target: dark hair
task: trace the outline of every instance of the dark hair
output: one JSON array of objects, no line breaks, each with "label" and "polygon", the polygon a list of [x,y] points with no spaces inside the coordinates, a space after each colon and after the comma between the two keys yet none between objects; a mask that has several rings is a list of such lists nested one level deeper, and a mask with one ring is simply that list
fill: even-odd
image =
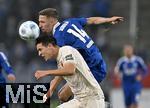
[{"label": "dark hair", "polygon": [[36,40],[35,45],[39,44],[40,43],[41,43],[46,46],[49,44],[51,44],[55,46],[58,44],[56,44],[56,40],[53,36],[49,36],[45,34],[43,34],[39,36]]},{"label": "dark hair", "polygon": [[48,17],[52,17],[58,19],[59,15],[58,17],[58,13],[56,9],[52,8],[48,8],[41,10],[39,13],[39,15],[43,15]]}]

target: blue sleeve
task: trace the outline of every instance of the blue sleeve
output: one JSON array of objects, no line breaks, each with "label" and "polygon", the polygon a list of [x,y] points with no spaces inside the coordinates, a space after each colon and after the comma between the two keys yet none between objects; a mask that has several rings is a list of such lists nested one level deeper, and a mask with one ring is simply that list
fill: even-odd
[{"label": "blue sleeve", "polygon": [[117,66],[120,72],[124,71],[123,70],[122,63],[123,65],[123,58],[120,58],[118,61],[116,66]]},{"label": "blue sleeve", "polygon": [[138,63],[140,70],[144,71],[142,73],[143,77],[144,76],[147,74],[148,70],[148,69],[142,58],[139,57],[138,59]]},{"label": "blue sleeve", "polygon": [[72,18],[72,20],[78,22],[80,25],[85,26],[87,23],[87,18]]},{"label": "blue sleeve", "polygon": [[13,70],[9,63],[7,58],[4,53],[0,53],[0,62],[2,67],[7,74],[14,74]]}]

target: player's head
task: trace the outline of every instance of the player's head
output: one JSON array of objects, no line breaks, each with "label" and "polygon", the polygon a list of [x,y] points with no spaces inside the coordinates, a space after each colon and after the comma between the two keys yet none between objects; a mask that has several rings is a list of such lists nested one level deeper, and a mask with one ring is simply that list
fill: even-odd
[{"label": "player's head", "polygon": [[41,10],[39,13],[39,26],[43,32],[47,33],[51,33],[55,24],[58,22],[58,13],[56,9],[52,8],[48,8]]},{"label": "player's head", "polygon": [[36,44],[36,48],[38,52],[39,56],[43,57],[46,61],[49,59],[55,58],[54,59],[57,57],[58,51],[58,46],[56,45],[56,41],[54,37],[50,36],[43,35],[45,36],[41,36],[37,38],[35,44]]},{"label": "player's head", "polygon": [[123,52],[124,50],[124,55],[128,57],[129,58],[133,55],[134,51],[133,46],[130,44],[126,44],[124,47]]}]

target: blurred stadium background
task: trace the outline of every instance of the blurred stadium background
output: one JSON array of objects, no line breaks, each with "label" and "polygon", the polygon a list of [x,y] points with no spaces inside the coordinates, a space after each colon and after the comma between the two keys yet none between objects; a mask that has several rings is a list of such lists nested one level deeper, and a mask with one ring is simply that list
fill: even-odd
[{"label": "blurred stadium background", "polygon": [[[72,17],[83,17],[98,16],[107,17],[111,16],[116,15],[124,17],[124,22],[114,25],[109,25],[87,26],[86,28],[89,34],[93,39],[102,52],[103,56],[107,62],[108,72],[107,78],[103,82],[101,85],[105,94],[106,101],[110,102],[112,108],[124,108],[123,99],[120,81],[114,76],[113,71],[115,64],[117,60],[122,54],[122,49],[123,45],[130,42],[134,44],[136,54],[142,57],[145,61],[148,66],[150,72],[150,44],[149,40],[150,30],[149,31],[150,25],[150,1],[148,0],[0,0],[0,51],[3,51],[9,58],[17,77],[16,83],[31,83],[50,82],[51,77],[44,78],[38,81],[34,78],[34,74],[35,70],[40,69],[51,68],[56,68],[56,63],[53,61],[49,61],[46,63],[40,58],[38,56],[34,46],[34,42],[30,42],[24,41],[19,38],[18,31],[18,27],[21,22],[28,20],[32,20],[38,23],[38,11],[45,8],[52,7],[58,9],[60,16],[61,20]],[[150,105],[150,73],[143,81],[144,88],[140,104],[140,108],[148,108]],[[52,104],[51,108],[55,108],[59,101],[55,101],[57,98],[57,91],[52,98]],[[12,104],[10,108],[28,108],[30,107],[23,104],[18,104],[16,105]],[[33,105],[31,108],[43,108],[43,105]]]}]

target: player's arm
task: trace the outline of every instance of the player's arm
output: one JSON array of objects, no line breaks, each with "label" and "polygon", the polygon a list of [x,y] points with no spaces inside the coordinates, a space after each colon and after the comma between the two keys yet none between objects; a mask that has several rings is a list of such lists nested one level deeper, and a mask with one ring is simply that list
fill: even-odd
[{"label": "player's arm", "polygon": [[53,93],[59,84],[63,79],[61,76],[55,76],[55,77],[50,83],[50,87],[47,93],[46,94],[47,98],[52,96]]},{"label": "player's arm", "polygon": [[55,76],[55,77],[50,83],[50,87],[48,91],[43,97],[43,102],[45,103],[48,99],[49,98],[53,95],[53,91],[54,92],[56,88],[63,79],[61,76]]},{"label": "player's arm", "polygon": [[142,71],[142,75],[145,76],[147,74],[148,70],[146,64],[145,64],[143,59],[141,58],[139,58],[139,67],[140,67]]},{"label": "player's arm", "polygon": [[7,57],[3,54],[5,53],[0,53],[0,59],[1,65],[4,70],[7,74],[7,76],[10,81],[14,81],[16,79],[14,73],[14,72],[10,64],[9,63]]},{"label": "player's arm", "polygon": [[91,17],[87,18],[87,24],[90,24],[88,25],[93,24],[101,24],[106,23],[115,24],[121,21],[123,21],[123,17],[115,16],[109,18],[99,17]]},{"label": "player's arm", "polygon": [[140,81],[147,75],[148,71],[147,67],[142,58],[139,57],[138,60],[138,65],[141,71],[136,77],[136,80],[139,81]]},{"label": "player's arm", "polygon": [[121,77],[123,69],[123,67],[124,57],[121,57],[117,62],[115,68],[114,69],[114,73],[117,77]]},{"label": "player's arm", "polygon": [[117,66],[115,66],[114,71],[114,75],[118,78],[120,79],[121,77],[121,72],[119,71],[119,67]]},{"label": "player's arm", "polygon": [[52,70],[40,70],[36,71],[35,76],[37,79],[41,78],[42,77],[50,75],[59,76],[66,76],[73,75],[75,72],[75,68],[76,70],[75,64],[71,62],[66,62],[62,65],[64,66],[60,69]]},{"label": "player's arm", "polygon": [[123,71],[122,67],[123,59],[122,58],[118,60],[114,69],[114,73],[117,78],[121,78],[122,74],[121,71]]},{"label": "player's arm", "polygon": [[115,66],[114,71],[115,75],[119,74],[119,67],[117,66]]}]

